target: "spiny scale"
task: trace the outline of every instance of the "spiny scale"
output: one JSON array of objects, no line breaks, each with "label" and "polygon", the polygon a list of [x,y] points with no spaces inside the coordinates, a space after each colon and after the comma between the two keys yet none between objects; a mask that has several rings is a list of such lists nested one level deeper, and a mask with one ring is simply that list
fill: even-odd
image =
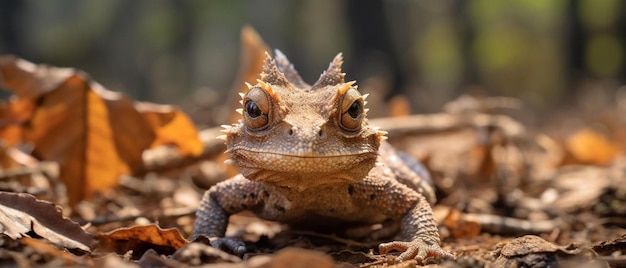
[{"label": "spiny scale", "polygon": [[219,131],[223,133],[230,134],[231,132],[232,126],[228,125],[221,125],[222,128],[224,128]]},{"label": "spiny scale", "polygon": [[356,83],[356,81],[352,81],[345,83],[339,90],[339,94],[343,95],[344,94],[350,89],[352,85]]},{"label": "spiny scale", "polygon": [[265,82],[259,79],[257,79],[257,81],[261,88],[265,90],[268,94],[272,95],[276,94],[275,93],[273,89],[269,83],[265,83]]}]

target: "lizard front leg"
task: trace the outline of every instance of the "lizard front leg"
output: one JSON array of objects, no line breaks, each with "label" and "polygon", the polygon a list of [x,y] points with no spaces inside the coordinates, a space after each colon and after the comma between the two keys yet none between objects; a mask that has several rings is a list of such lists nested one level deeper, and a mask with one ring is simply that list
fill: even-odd
[{"label": "lizard front leg", "polygon": [[212,246],[217,248],[226,249],[241,256],[245,253],[246,249],[243,242],[235,239],[224,237],[230,215],[240,212],[244,210],[248,210],[263,204],[263,186],[258,183],[252,182],[239,175],[231,179],[218,183],[205,192],[197,212],[192,240],[202,236],[209,238]]},{"label": "lizard front leg", "polygon": [[411,259],[415,259],[420,263],[429,256],[440,257],[452,257],[452,255],[441,248],[439,235],[436,223],[434,219],[430,205],[423,196],[419,196],[418,200],[403,217],[401,221],[401,234],[404,241],[395,241],[387,243],[383,243],[379,245],[379,253],[385,254],[393,250],[402,251],[404,252],[396,258],[396,262],[402,262]]}]

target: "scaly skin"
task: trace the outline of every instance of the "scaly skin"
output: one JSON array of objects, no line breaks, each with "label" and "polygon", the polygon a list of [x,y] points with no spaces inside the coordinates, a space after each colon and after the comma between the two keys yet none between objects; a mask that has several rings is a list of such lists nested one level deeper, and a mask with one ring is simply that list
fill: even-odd
[{"label": "scaly skin", "polygon": [[345,83],[340,67],[342,62],[341,55],[337,56],[313,87],[304,83],[286,57],[277,51],[276,61],[268,55],[261,78],[255,86],[249,85],[248,93],[242,94],[243,118],[238,124],[225,127],[227,151],[231,156],[229,162],[237,166],[242,174],[213,186],[204,195],[198,211],[193,237],[204,236],[209,237],[213,246],[229,249],[239,254],[245,253],[244,243],[224,236],[230,215],[246,210],[252,211],[260,218],[287,223],[295,226],[316,228],[341,224],[371,224],[392,221],[400,222],[403,241],[384,243],[378,247],[382,255],[392,250],[404,251],[397,259],[398,263],[412,258],[421,261],[428,256],[452,256],[440,248],[440,239],[429,202],[434,202],[434,192],[428,181],[417,174],[424,174],[422,166],[408,165],[384,139],[385,132],[369,126],[366,118],[365,99],[351,82]]}]

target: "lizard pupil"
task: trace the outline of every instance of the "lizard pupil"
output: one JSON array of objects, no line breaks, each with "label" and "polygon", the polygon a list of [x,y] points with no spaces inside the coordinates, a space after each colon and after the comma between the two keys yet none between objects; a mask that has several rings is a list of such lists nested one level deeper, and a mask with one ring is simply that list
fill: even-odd
[{"label": "lizard pupil", "polygon": [[257,118],[262,115],[262,111],[260,109],[254,101],[247,101],[245,105],[246,113],[252,118]]},{"label": "lizard pupil", "polygon": [[360,102],[356,101],[354,101],[350,106],[347,112],[353,119],[356,119],[360,114],[361,110],[361,106]]}]

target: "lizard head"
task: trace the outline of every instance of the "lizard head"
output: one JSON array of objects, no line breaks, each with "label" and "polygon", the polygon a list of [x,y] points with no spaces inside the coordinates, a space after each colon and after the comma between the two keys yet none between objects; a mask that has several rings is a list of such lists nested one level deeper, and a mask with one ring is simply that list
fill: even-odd
[{"label": "lizard head", "polygon": [[276,51],[276,59],[267,54],[263,71],[255,85],[249,84],[247,92],[240,94],[243,107],[237,111],[242,114],[242,119],[236,124],[224,126],[227,151],[231,156],[227,162],[236,166],[246,179],[302,190],[319,185],[331,183],[353,183],[363,179],[376,163],[378,148],[386,133],[368,125],[367,121],[366,96],[359,92],[354,82],[345,82],[341,69],[342,55],[338,54],[330,64],[328,68],[312,86],[304,82],[289,61],[280,51]]}]

